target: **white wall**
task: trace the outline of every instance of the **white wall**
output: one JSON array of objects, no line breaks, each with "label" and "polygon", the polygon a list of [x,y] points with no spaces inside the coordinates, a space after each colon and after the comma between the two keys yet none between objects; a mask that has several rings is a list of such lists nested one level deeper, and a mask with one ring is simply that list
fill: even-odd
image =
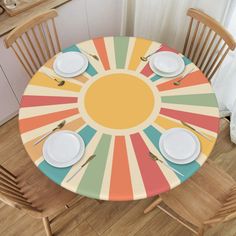
[{"label": "white wall", "polygon": [[[59,15],[56,20],[56,23],[60,40],[63,48],[65,48],[69,46],[98,36],[119,35],[120,31],[122,14],[122,0],[73,0],[57,8]],[[17,112],[18,106],[25,88],[27,85],[30,79],[22,66],[11,49],[6,49],[4,45],[4,37],[0,37],[0,65],[3,71],[0,71],[0,123],[6,120],[5,114],[16,114]]]}]

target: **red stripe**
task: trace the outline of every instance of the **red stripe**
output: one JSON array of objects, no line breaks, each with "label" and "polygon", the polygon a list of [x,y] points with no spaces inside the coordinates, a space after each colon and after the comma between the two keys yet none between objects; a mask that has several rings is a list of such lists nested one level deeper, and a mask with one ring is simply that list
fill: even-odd
[{"label": "red stripe", "polygon": [[174,53],[178,53],[177,50],[174,49],[169,47],[168,46],[163,44],[161,49],[158,51],[169,51]]},{"label": "red stripe", "polygon": [[36,129],[49,124],[66,118],[77,114],[79,113],[78,109],[77,108],[75,109],[70,109],[58,112],[51,113],[43,115],[35,116],[36,117],[27,118],[19,120],[19,124],[20,132],[23,133],[32,130]]},{"label": "red stripe", "polygon": [[109,62],[106,50],[105,41],[104,43],[104,38],[97,38],[93,40],[94,44],[99,55],[99,57],[101,60],[105,70],[109,70],[110,69]]},{"label": "red stripe", "polygon": [[142,70],[141,73],[142,74],[147,77],[151,76],[154,72],[152,70],[149,64],[148,62]]},{"label": "red stripe", "polygon": [[149,150],[145,143],[140,135],[140,134],[137,133],[130,136],[131,138],[132,143],[136,156],[143,181],[146,191],[148,197],[156,195],[160,193],[168,191],[170,188],[169,184],[159,167],[156,162],[149,158]]},{"label": "red stripe", "polygon": [[174,110],[165,108],[161,108],[160,113],[161,114],[172,118],[186,122],[190,124],[195,125],[214,132],[218,133],[219,131],[220,120],[219,118],[205,115],[197,114],[181,111]]},{"label": "red stripe", "polygon": [[60,104],[77,103],[77,97],[67,97],[49,96],[40,96],[24,95],[22,98],[21,103],[21,107],[27,107],[40,106],[55,105]]},{"label": "red stripe", "polygon": [[[142,74],[147,77],[151,76],[154,72],[151,70],[149,63],[148,62],[142,70],[141,73]],[[158,52],[163,51],[168,51],[172,52],[177,53],[177,51],[173,49],[168,47],[169,46],[163,45],[162,44],[162,48],[157,50]]]},{"label": "red stripe", "polygon": [[131,200],[133,199],[133,195],[131,179],[130,175],[128,159],[126,147],[125,138],[121,136],[119,136],[115,138],[114,149],[113,161],[112,166],[112,174],[111,178],[110,187],[109,200],[119,200],[122,195],[126,200]]},{"label": "red stripe", "polygon": [[181,82],[182,83],[178,86],[174,85],[174,82],[180,79],[178,78],[174,79],[163,83],[158,85],[157,86],[157,87],[159,91],[163,91],[175,89],[181,88],[198,85],[200,84],[209,83],[207,79],[200,70],[196,71],[195,71],[186,76]]}]

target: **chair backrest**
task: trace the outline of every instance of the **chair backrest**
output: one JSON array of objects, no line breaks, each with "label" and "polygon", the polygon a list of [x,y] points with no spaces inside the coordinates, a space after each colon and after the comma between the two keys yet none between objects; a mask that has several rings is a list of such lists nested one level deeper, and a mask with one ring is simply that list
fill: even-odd
[{"label": "chair backrest", "polygon": [[204,222],[206,224],[212,224],[221,222],[225,222],[233,219],[236,218],[236,186],[234,186],[231,190],[229,194],[227,196],[219,210],[216,213],[212,218]]},{"label": "chair backrest", "polygon": [[191,17],[189,26],[184,45],[183,54],[188,57],[201,69],[208,79],[211,79],[223,61],[230,50],[234,50],[236,45],[235,41],[231,34],[218,22],[213,18],[199,10],[191,8],[187,11],[187,15]]},{"label": "chair backrest", "polygon": [[21,25],[17,27],[8,34],[5,39],[5,44],[7,48],[11,47],[14,51],[17,57],[23,66],[30,77],[50,58],[58,52],[61,51],[61,48],[57,32],[55,23],[54,18],[58,15],[56,10],[50,10],[34,17]]},{"label": "chair backrest", "polygon": [[32,212],[36,213],[41,211],[35,207],[33,207],[31,202],[25,197],[20,186],[19,187],[19,182],[16,176],[6,169],[1,165],[0,166],[0,200],[9,205],[16,208],[20,209],[24,209],[25,211]]}]

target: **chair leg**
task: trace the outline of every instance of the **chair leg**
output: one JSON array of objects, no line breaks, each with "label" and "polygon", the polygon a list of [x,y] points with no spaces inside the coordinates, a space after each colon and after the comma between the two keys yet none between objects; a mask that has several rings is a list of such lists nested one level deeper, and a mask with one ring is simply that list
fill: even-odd
[{"label": "chair leg", "polygon": [[198,232],[198,236],[203,236],[204,234],[204,229],[205,231],[204,227],[200,227],[202,228],[199,228]]},{"label": "chair leg", "polygon": [[162,202],[162,200],[158,195],[158,198],[152,203],[144,210],[144,214],[146,214],[153,210],[154,208]]},{"label": "chair leg", "polygon": [[49,220],[48,217],[44,217],[43,220],[43,222],[46,233],[47,236],[52,236],[52,233]]}]

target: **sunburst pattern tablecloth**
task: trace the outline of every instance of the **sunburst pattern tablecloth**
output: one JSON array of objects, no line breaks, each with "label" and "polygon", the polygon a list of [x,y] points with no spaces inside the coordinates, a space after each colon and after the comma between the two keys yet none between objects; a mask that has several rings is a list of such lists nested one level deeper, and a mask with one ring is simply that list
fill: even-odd
[{"label": "sunburst pattern tablecloth", "polygon": [[[154,74],[147,63],[140,60],[140,56],[147,55],[160,48],[160,44],[146,39],[131,37],[105,37],[87,41],[78,44],[64,50],[64,52],[85,50],[99,56],[99,62],[89,56],[89,66],[84,74],[73,79],[67,80],[64,86],[58,87],[56,82],[46,74],[50,73],[56,77],[52,69],[54,57],[46,63],[34,76],[29,83],[22,98],[19,114],[19,124],[22,141],[29,155],[37,167],[52,180],[67,189],[85,196],[105,200],[131,200],[144,198],[164,192],[175,187],[195,173],[206,160],[214,146],[219,128],[219,114],[215,96],[208,81],[199,69],[185,57],[181,55],[186,65],[186,70],[195,69],[179,86],[172,85],[177,78],[166,79]],[[82,160],[71,167],[65,168],[56,168],[48,164],[42,156],[42,150],[43,142],[35,146],[32,144],[47,132],[52,130],[58,123],[65,119],[67,123],[63,129],[75,131],[80,134],[86,144],[86,151]],[[182,165],[173,164],[162,157],[159,147],[159,138],[165,130],[175,127],[182,127],[180,120],[187,122],[211,138],[211,142],[195,133],[199,138],[201,145],[201,153],[197,159],[190,164]],[[148,156],[149,150],[155,154],[184,175],[183,177],[175,173],[163,165],[152,160]],[[66,182],[75,172],[80,165],[93,153],[97,154],[95,159],[87,165],[70,181]],[[160,50],[178,52],[165,46]]]}]

